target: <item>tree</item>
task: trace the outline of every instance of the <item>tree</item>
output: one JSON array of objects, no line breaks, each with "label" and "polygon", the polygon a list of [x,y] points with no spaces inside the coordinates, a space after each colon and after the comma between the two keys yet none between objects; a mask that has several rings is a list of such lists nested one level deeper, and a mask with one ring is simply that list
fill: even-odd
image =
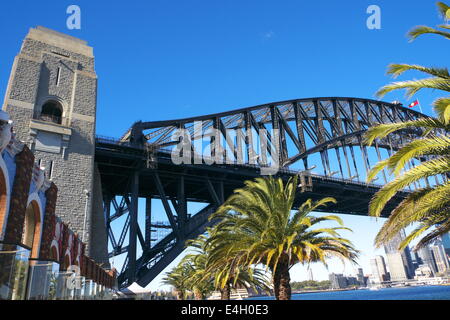
[{"label": "tree", "polygon": [[162,281],[164,284],[171,285],[174,289],[176,293],[177,300],[183,300],[186,298],[187,290],[187,282],[189,274],[189,270],[188,265],[180,264],[175,267],[164,277]]},{"label": "tree", "polygon": [[[432,103],[438,118],[421,118],[417,120],[400,123],[384,124],[373,127],[368,130],[365,140],[369,146],[377,139],[381,139],[396,131],[408,129],[421,130],[422,138],[410,142],[403,146],[394,154],[387,159],[376,164],[369,173],[367,180],[371,182],[381,170],[386,169],[394,174],[394,179],[377,192],[369,204],[369,214],[373,216],[379,216],[388,201],[400,190],[422,179],[427,179],[427,187],[413,191],[395,208],[377,235],[374,243],[378,247],[388,242],[397,235],[400,230],[414,223],[419,223],[415,230],[406,237],[398,249],[403,249],[414,239],[429,231],[419,242],[416,248],[426,245],[442,234],[450,231],[450,185],[448,180],[450,169],[450,97],[442,97]],[[382,97],[389,92],[400,89],[407,89],[407,97],[411,97],[421,89],[428,88],[450,92],[450,76],[447,68],[430,68],[417,65],[401,64],[391,64],[388,69],[388,73],[396,77],[409,70],[417,70],[432,77],[417,80],[394,82],[383,87],[377,92],[377,96]],[[425,26],[419,26],[412,29],[409,34],[411,41],[424,34],[436,34],[450,40],[450,33],[444,30],[439,30]],[[423,160],[421,164],[401,174],[407,163],[413,159]],[[440,13],[444,18],[450,11],[450,7],[441,2],[436,3]],[[444,176],[444,182],[431,186],[428,182],[428,177]],[[441,29],[450,29],[450,24],[439,25]]]},{"label": "tree", "polygon": [[[321,262],[326,265],[327,258],[333,256],[355,262],[358,252],[347,239],[340,237],[338,230],[351,230],[344,227],[341,219],[333,214],[322,217],[316,217],[309,215],[312,211],[331,202],[335,203],[334,198],[327,198],[314,202],[310,200],[303,203],[295,213],[291,214],[296,194],[298,177],[294,176],[285,185],[281,178],[257,178],[253,181],[246,181],[244,187],[236,190],[218,209],[209,219],[221,219],[216,226],[217,232],[211,235],[210,240],[211,245],[216,247],[215,255],[229,261],[235,265],[246,267],[261,264],[271,271],[274,290],[276,299],[287,300],[291,298],[291,293],[289,269],[297,263],[308,264],[314,262]],[[333,221],[339,223],[339,227],[312,229],[319,223],[324,221]]]},{"label": "tree", "polygon": [[[215,255],[215,248],[209,244],[207,235],[203,234],[196,239],[187,241],[187,245],[194,249],[194,253],[185,257],[189,260],[194,261],[198,266],[194,269],[198,270],[191,277],[193,284],[201,284],[209,289],[213,288],[220,291],[222,300],[229,300],[231,295],[231,290],[240,287],[252,288],[256,289],[269,290],[265,274],[262,270],[253,268],[233,265],[229,259],[224,259]],[[212,234],[218,231],[214,229],[208,229],[207,234]]]},{"label": "tree", "polygon": [[254,266],[234,265],[232,259],[222,259],[216,263],[210,265],[211,270],[214,270],[214,287],[220,291],[222,300],[230,300],[232,289],[244,288],[248,289],[251,288],[257,291],[262,290],[270,293],[269,281],[264,270]]},{"label": "tree", "polygon": [[[207,263],[208,259],[207,253],[202,251],[198,247],[196,253],[186,255],[180,263],[185,265],[188,271],[186,284],[189,289],[193,292],[196,300],[204,300],[214,289],[213,282],[213,278],[211,274],[208,269]],[[193,244],[196,242],[195,241],[190,243]]]}]

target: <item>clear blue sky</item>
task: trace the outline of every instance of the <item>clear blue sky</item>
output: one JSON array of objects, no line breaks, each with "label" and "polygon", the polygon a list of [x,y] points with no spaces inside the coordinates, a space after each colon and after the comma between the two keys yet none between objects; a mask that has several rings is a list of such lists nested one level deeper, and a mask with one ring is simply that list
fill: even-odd
[{"label": "clear blue sky", "polygon": [[[97,134],[118,137],[136,120],[163,120],[218,112],[280,100],[320,96],[349,96],[373,98],[376,90],[390,80],[385,74],[386,66],[393,62],[421,64],[431,66],[445,66],[448,59],[448,43],[435,36],[425,36],[412,43],[407,43],[406,32],[415,25],[422,24],[433,26],[440,23],[433,1],[389,0],[325,1],[203,0],[177,1],[162,0],[140,1],[31,1],[0,1],[0,96],[4,95],[12,63],[29,28],[41,25],[87,40],[94,48],[98,78]],[[367,217],[342,216],[355,233],[348,235],[365,254],[360,261],[366,272],[370,272],[367,259],[375,253],[372,246],[373,238],[380,224]],[[66,25],[66,9],[72,3],[81,7],[81,30],[67,30]],[[367,7],[373,3],[381,8],[381,30],[370,30],[366,27]],[[425,113],[431,114],[430,103],[440,94],[424,91],[417,95]],[[402,91],[386,96],[385,101],[399,100],[407,104]],[[327,278],[327,271],[314,266],[314,275],[321,280]],[[299,268],[293,270],[292,279],[306,279],[306,273]],[[331,271],[342,271],[338,265],[332,264]],[[412,73],[403,78],[419,78],[419,74]]]}]

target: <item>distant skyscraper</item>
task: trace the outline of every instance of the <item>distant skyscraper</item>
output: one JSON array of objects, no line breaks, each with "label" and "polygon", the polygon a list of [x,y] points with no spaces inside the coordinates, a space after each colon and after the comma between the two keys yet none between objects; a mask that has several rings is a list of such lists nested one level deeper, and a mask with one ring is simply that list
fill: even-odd
[{"label": "distant skyscraper", "polygon": [[371,278],[371,282],[375,282],[378,283],[382,282],[382,279],[380,274],[378,268],[377,262],[375,258],[371,259],[370,260],[370,265],[372,274]]},{"label": "distant skyscraper", "polygon": [[379,255],[374,258],[376,259],[379,272],[383,280],[384,281],[390,280],[389,279],[388,272],[386,266],[385,260],[383,256]]},{"label": "distant skyscraper", "polygon": [[409,279],[414,277],[414,269],[409,248],[407,247],[403,250],[399,252],[398,248],[400,244],[405,237],[405,233],[402,229],[397,236],[384,246],[385,252],[387,256],[388,263],[390,275],[392,281]]},{"label": "distant skyscraper", "polygon": [[339,289],[347,287],[347,281],[343,274],[338,274],[332,273],[329,275],[329,279],[331,283],[331,288],[334,289]]},{"label": "distant skyscraper", "polygon": [[447,233],[441,236],[442,244],[446,253],[448,259],[450,259],[450,233]]},{"label": "distant skyscraper", "polygon": [[359,285],[364,286],[366,286],[365,278],[364,275],[363,270],[362,268],[358,268],[357,276],[357,280],[359,284]]},{"label": "distant skyscraper", "polygon": [[411,251],[411,254],[412,262],[414,270],[418,268],[420,264],[420,260],[417,254],[417,252]]},{"label": "distant skyscraper", "polygon": [[370,260],[371,269],[372,273],[372,277],[371,281],[379,283],[388,280],[386,265],[383,256],[376,256],[376,257]]},{"label": "distant skyscraper", "polygon": [[347,276],[346,278],[345,276],[347,286],[359,286],[360,284],[357,279],[356,277],[352,276]]},{"label": "distant skyscraper", "polygon": [[420,248],[416,253],[418,257],[418,264],[421,265],[428,265],[434,274],[437,272],[437,267],[435,263],[433,255],[429,247],[425,246],[425,247]]},{"label": "distant skyscraper", "polygon": [[443,246],[439,243],[438,243],[431,246],[430,247],[432,251],[434,259],[436,263],[437,270],[440,274],[446,271],[450,268],[448,259],[447,258],[446,253]]},{"label": "distant skyscraper", "polygon": [[390,277],[391,281],[399,281],[408,279],[409,277],[407,269],[404,264],[404,262],[402,258],[402,254],[399,252],[395,253],[388,253],[387,256],[387,260],[389,268]]},{"label": "distant skyscraper", "polygon": [[312,270],[311,268],[308,268],[308,279],[309,281],[313,281],[314,280]]}]

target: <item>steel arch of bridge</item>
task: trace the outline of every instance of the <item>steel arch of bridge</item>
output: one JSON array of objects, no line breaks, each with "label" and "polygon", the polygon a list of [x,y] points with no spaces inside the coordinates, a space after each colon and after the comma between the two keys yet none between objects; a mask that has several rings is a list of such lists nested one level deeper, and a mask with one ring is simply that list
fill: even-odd
[{"label": "steel arch of bridge", "polygon": [[[146,122],[138,121],[118,140],[110,140],[98,137],[96,143],[96,162],[100,171],[103,187],[104,209],[111,248],[110,257],[127,252],[127,257],[119,279],[120,286],[126,286],[136,281],[144,287],[183,250],[185,240],[192,238],[203,232],[210,223],[207,218],[244,180],[255,178],[266,163],[261,160],[275,153],[281,166],[278,176],[288,177],[301,171],[302,186],[296,205],[306,198],[319,198],[325,195],[333,195],[339,203],[326,209],[330,212],[360,214],[367,214],[367,202],[380,187],[362,182],[365,173],[370,169],[369,154],[362,138],[367,129],[375,124],[414,120],[425,115],[397,104],[367,99],[328,97],[282,101],[214,114],[175,120]],[[174,165],[171,159],[171,150],[180,142],[171,138],[180,128],[187,131],[191,142],[202,140],[202,148],[208,148],[218,150],[222,163],[208,165],[203,161],[198,162],[198,149],[192,152],[192,164]],[[151,198],[161,200],[172,232],[156,244],[152,243]],[[376,155],[381,159],[381,148],[390,154],[406,142],[418,137],[420,130],[405,130],[376,141],[374,147]],[[147,199],[145,209],[146,221],[143,232],[138,223],[138,197]],[[123,215],[127,216],[119,238],[114,235],[111,223]],[[206,207],[195,214],[188,214],[187,201],[205,202]],[[320,165],[323,175],[311,174],[310,158],[315,155],[321,156],[313,165]],[[386,207],[385,216],[404,195],[400,194]],[[269,142],[268,155],[258,146],[262,139]],[[225,159],[226,149],[231,150],[232,160]],[[138,243],[142,249],[142,254],[138,259],[136,252]],[[331,169],[337,162],[339,170],[335,171]],[[233,138],[228,137],[230,130],[236,134]],[[279,135],[272,135],[274,130],[278,130]],[[334,150],[333,160],[329,153]],[[358,155],[353,148],[359,148]],[[238,158],[244,162],[237,164]]]}]

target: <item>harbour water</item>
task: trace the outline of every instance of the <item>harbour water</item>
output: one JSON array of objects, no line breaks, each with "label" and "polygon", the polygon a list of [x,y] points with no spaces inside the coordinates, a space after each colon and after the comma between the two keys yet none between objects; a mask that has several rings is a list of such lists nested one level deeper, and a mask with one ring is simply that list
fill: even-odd
[{"label": "harbour water", "polygon": [[[386,288],[375,290],[371,290],[365,289],[344,291],[324,292],[293,294],[291,300],[450,300],[450,286],[418,286],[416,287],[408,287]],[[275,297],[252,297],[248,300],[273,300]]]}]

